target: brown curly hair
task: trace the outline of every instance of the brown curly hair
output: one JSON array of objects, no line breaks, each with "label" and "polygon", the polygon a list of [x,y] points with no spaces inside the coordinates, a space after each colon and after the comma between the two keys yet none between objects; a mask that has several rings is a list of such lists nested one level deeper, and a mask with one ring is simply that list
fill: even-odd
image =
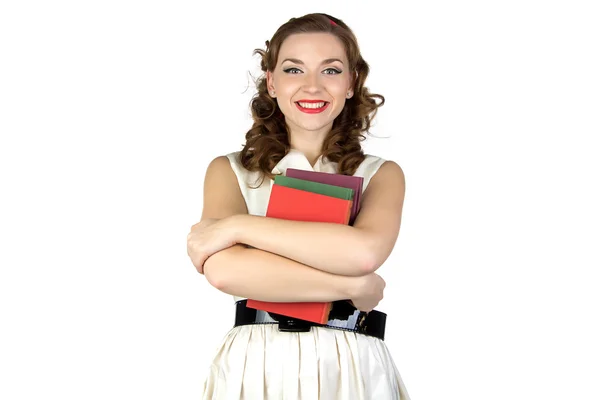
[{"label": "brown curly hair", "polygon": [[[266,176],[273,180],[272,168],[290,151],[289,132],[284,116],[275,100],[268,95],[266,73],[274,70],[282,43],[288,36],[299,33],[312,33],[323,32],[335,35],[342,43],[345,49],[351,74],[356,77],[353,81],[354,96],[348,99],[340,115],[334,120],[332,129],[325,138],[321,151],[323,157],[327,157],[330,161],[338,163],[338,174],[353,175],[365,157],[360,143],[367,138],[362,134],[368,131],[379,107],[386,101],[382,95],[370,93],[364,85],[369,72],[369,66],[361,56],[356,37],[349,27],[342,21],[327,14],[313,13],[297,18],[292,18],[277,30],[270,41],[266,41],[266,50],[255,49],[252,55],[261,54],[261,68],[264,73],[256,82],[257,90],[250,103],[254,123],[245,136],[246,142],[240,153],[240,161],[243,167],[250,171],[262,171],[261,186]],[[379,104],[374,100],[380,99]]]}]

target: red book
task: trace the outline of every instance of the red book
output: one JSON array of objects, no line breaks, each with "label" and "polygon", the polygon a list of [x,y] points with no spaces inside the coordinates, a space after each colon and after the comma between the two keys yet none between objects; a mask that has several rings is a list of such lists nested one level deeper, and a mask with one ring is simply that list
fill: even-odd
[{"label": "red book", "polygon": [[273,184],[269,202],[266,214],[267,217],[278,218],[290,220],[314,222],[328,222],[333,223],[348,224],[352,204],[352,200],[347,200],[303,190],[288,187],[276,184]]},{"label": "red book", "polygon": [[[273,184],[266,216],[268,217],[311,222],[326,222],[348,224],[353,201],[347,200],[279,185]],[[331,307],[331,302],[267,302],[247,299],[247,307],[262,310],[321,324],[326,324]]]}]

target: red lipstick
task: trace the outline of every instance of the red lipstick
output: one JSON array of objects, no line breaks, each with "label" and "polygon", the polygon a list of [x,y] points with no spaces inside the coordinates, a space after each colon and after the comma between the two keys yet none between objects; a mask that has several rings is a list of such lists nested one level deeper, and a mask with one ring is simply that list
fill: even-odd
[{"label": "red lipstick", "polygon": [[[328,107],[330,103],[322,100],[301,100],[297,102],[295,102],[295,103],[298,109],[303,112],[312,114],[316,113],[320,113],[324,111]],[[322,107],[318,108],[306,108],[302,107],[299,103],[301,102],[304,103],[325,103]]]}]

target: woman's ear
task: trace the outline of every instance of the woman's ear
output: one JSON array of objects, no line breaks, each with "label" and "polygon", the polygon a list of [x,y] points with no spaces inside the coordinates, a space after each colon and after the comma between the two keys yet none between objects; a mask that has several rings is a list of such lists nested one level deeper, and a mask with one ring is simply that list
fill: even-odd
[{"label": "woman's ear", "polygon": [[275,97],[275,91],[273,83],[273,76],[271,71],[267,71],[266,73],[267,85],[267,90],[271,97]]},{"label": "woman's ear", "polygon": [[354,92],[354,88],[356,83],[358,79],[358,74],[356,71],[350,79],[349,86],[349,87],[347,91],[347,98],[351,98],[353,96]]}]

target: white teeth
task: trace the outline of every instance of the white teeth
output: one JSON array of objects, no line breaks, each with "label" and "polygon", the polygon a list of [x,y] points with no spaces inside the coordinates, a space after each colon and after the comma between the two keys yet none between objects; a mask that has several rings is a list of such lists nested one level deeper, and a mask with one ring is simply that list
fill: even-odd
[{"label": "white teeth", "polygon": [[308,108],[315,109],[323,107],[325,104],[325,102],[313,103],[305,103],[299,102],[300,106],[304,108]]}]

